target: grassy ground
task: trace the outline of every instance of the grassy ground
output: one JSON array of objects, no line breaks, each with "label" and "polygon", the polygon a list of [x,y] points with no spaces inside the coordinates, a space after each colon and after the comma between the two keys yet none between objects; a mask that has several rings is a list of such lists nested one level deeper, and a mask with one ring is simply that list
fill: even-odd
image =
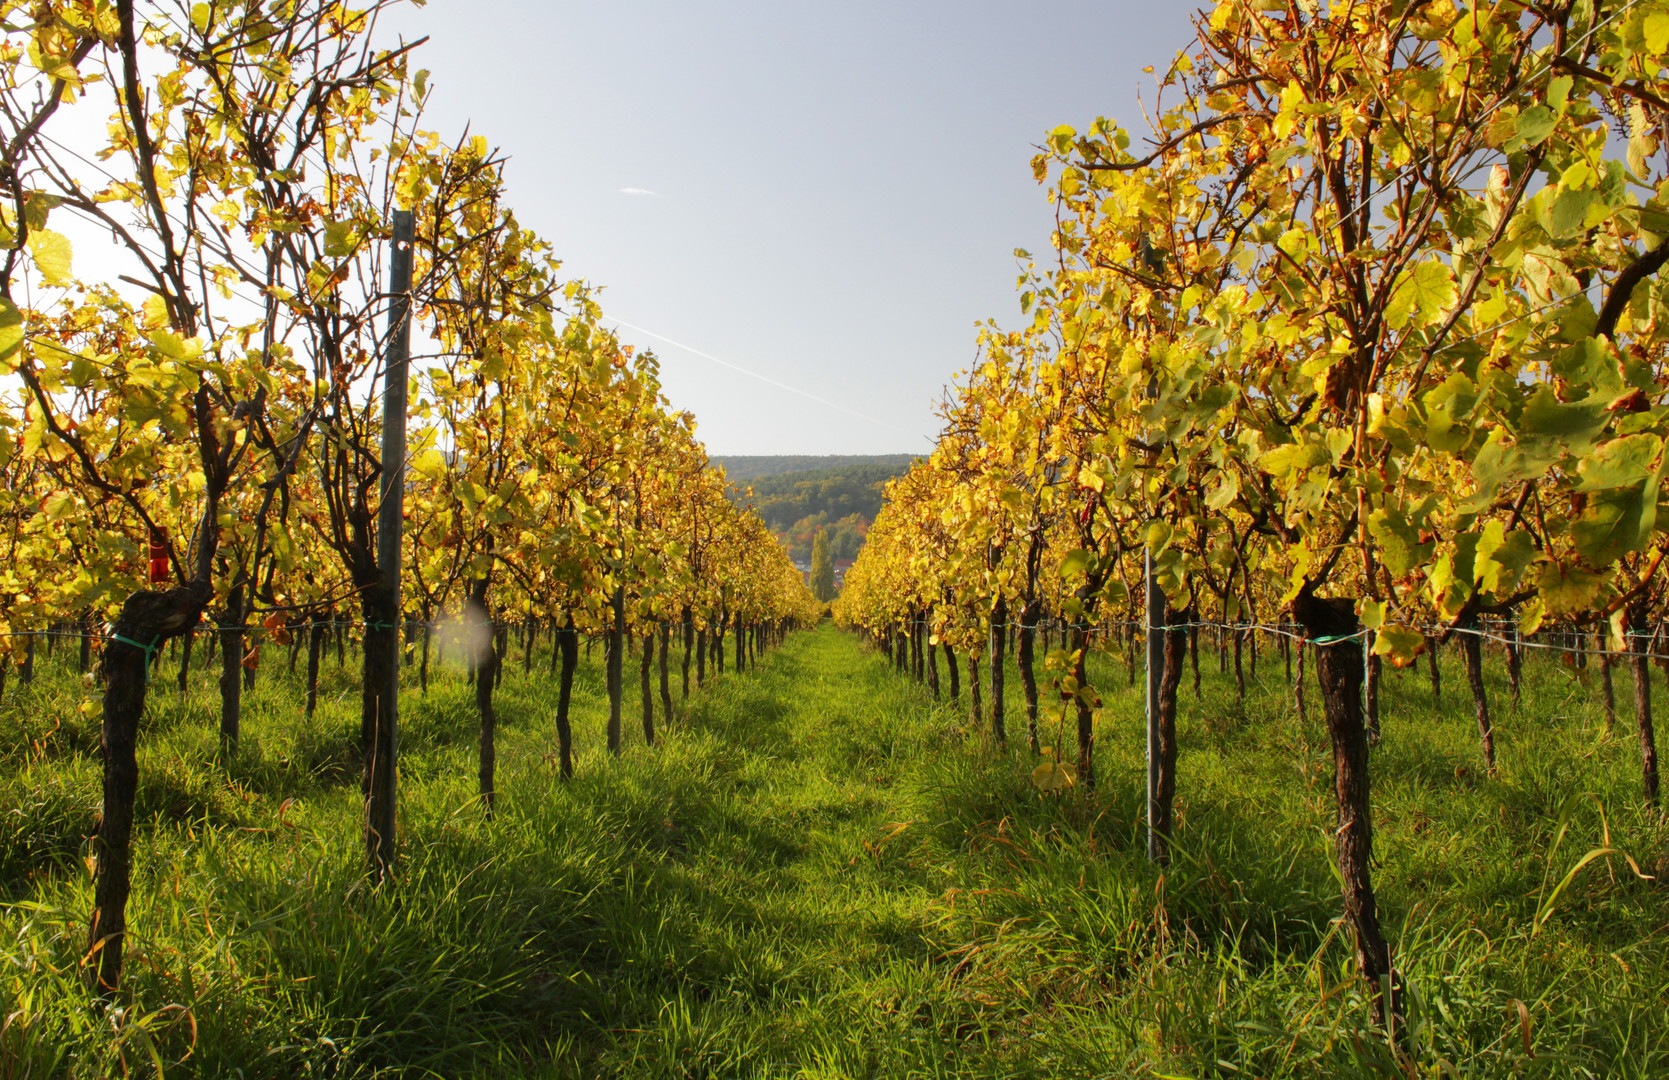
[{"label": "grassy ground", "polygon": [[[1384,743],[1373,759],[1381,910],[1411,988],[1410,1028],[1397,1047],[1374,1025],[1335,918],[1329,749],[1317,718],[1298,722],[1270,658],[1242,702],[1207,655],[1204,701],[1183,690],[1179,859],[1163,876],[1142,858],[1139,700],[1111,658],[1095,674],[1105,692],[1099,793],[1042,794],[1029,784],[1030,754],[998,751],[963,717],[828,627],[796,636],[755,671],[697,695],[653,751],[637,735],[619,762],[602,753],[601,650],[580,672],[577,778],[553,777],[550,681],[514,668],[502,684],[500,814],[489,822],[474,798],[474,709],[459,672],[403,702],[403,863],[398,887],[370,890],[360,882],[353,673],[329,668],[317,718],[301,719],[296,685],[269,670],[248,704],[243,751],[229,769],[215,765],[214,704],[206,680],[183,698],[158,684],[144,734],[129,985],[120,1011],[92,1010],[77,985],[89,889],[84,853],[97,802],[96,734],[75,710],[83,691],[62,650],[32,687],[7,686],[0,726],[0,1075],[692,1077],[1425,1076],[1669,1076],[1669,828],[1639,803],[1638,754],[1628,710],[1606,734],[1590,690],[1555,662],[1531,664],[1521,711],[1496,684],[1502,770],[1483,776],[1458,662],[1446,656],[1446,710],[1434,709],[1424,675],[1387,676]],[[1620,856],[1595,858],[1549,904],[1552,886],[1606,837],[1657,879],[1639,881]],[[1011,677],[1010,729],[1024,734],[1017,679]]]}]

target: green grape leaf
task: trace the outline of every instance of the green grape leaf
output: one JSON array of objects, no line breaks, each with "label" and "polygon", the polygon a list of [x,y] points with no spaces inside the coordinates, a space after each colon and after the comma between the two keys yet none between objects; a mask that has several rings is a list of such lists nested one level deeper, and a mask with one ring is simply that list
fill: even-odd
[{"label": "green grape leaf", "polygon": [[[1614,392],[1622,388],[1623,382],[1620,370],[1608,342],[1600,338],[1586,336],[1558,352],[1549,365],[1553,373],[1574,387],[1591,387]],[[1591,306],[1584,302],[1575,310],[1591,312]]]},{"label": "green grape leaf", "polygon": [[1563,190],[1554,198],[1550,207],[1546,224],[1549,235],[1555,239],[1568,239],[1584,232],[1588,209],[1594,201],[1597,193],[1591,189]]},{"label": "green grape leaf", "polygon": [[1528,531],[1520,529],[1505,534],[1503,524],[1498,520],[1492,520],[1486,525],[1479,543],[1476,568],[1478,583],[1483,591],[1499,596],[1506,595],[1515,588],[1526,567],[1540,555],[1533,537]]},{"label": "green grape leaf", "polygon": [[1539,104],[1526,109],[1518,118],[1516,137],[1522,141],[1525,147],[1535,146],[1548,137],[1557,125],[1557,115],[1552,108],[1544,104]]},{"label": "green grape leaf", "polygon": [[1587,492],[1642,485],[1653,473],[1655,463],[1663,449],[1663,440],[1654,434],[1634,434],[1611,440],[1601,444],[1594,452],[1581,460],[1577,468],[1581,479],[1577,490]]},{"label": "green grape leaf", "polygon": [[1404,516],[1401,507],[1387,506],[1370,514],[1368,525],[1370,533],[1380,545],[1381,555],[1387,568],[1395,577],[1402,577],[1427,560],[1433,551],[1433,545],[1429,542],[1421,544],[1419,537],[1420,529]]},{"label": "green grape leaf", "polygon": [[1585,560],[1595,567],[1607,566],[1621,555],[1647,547],[1656,524],[1658,490],[1663,470],[1660,465],[1651,470],[1645,482],[1619,488],[1609,488],[1591,495],[1581,515],[1571,525],[1572,539]]},{"label": "green grape leaf", "polygon": [[1537,579],[1538,592],[1546,606],[1547,615],[1556,615],[1584,612],[1592,608],[1607,584],[1607,577],[1574,566],[1568,567],[1550,562],[1545,564]]},{"label": "green grape leaf", "polygon": [[1608,418],[1607,401],[1602,398],[1591,397],[1580,402],[1562,404],[1555,396],[1550,388],[1544,385],[1538,388],[1524,408],[1520,422],[1520,433],[1523,438],[1549,441],[1565,451],[1577,455],[1583,454],[1604,428]]}]

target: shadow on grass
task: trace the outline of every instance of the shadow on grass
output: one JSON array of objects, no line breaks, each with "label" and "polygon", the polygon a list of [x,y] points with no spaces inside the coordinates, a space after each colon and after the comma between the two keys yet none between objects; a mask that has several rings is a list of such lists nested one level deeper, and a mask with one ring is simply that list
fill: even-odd
[{"label": "shadow on grass", "polygon": [[[399,878],[377,890],[360,878],[355,698],[325,701],[313,722],[298,722],[281,676],[254,696],[245,755],[215,774],[208,699],[190,699],[147,744],[144,771],[157,814],[141,830],[130,1007],[174,1075],[264,1075],[705,1076],[1422,1075],[1519,1076],[1559,1068],[1595,1076],[1623,1058],[1652,1075],[1668,1046],[1653,1020],[1665,981],[1653,931],[1668,910],[1661,887],[1595,868],[1572,883],[1540,938],[1528,929],[1542,875],[1558,874],[1596,840],[1598,817],[1585,809],[1560,860],[1549,861],[1550,808],[1588,789],[1611,805],[1614,841],[1634,851],[1662,844],[1664,832],[1616,799],[1630,746],[1590,740],[1578,720],[1503,725],[1503,775],[1471,786],[1458,773],[1476,751],[1468,717],[1433,709],[1423,682],[1388,681],[1385,743],[1374,754],[1377,876],[1420,1035],[1401,1061],[1375,1027],[1342,930],[1332,872],[1330,754],[1316,717],[1300,725],[1278,680],[1240,698],[1209,669],[1204,702],[1184,693],[1176,858],[1164,872],[1146,862],[1137,694],[1097,661],[1107,703],[1098,737],[1101,791],[1044,795],[1031,786],[1029,752],[997,753],[962,714],[830,631],[798,637],[749,672],[706,687],[644,748],[629,685],[624,757],[603,750],[600,653],[582,668],[574,710],[580,774],[568,784],[553,777],[550,683],[510,670],[501,689],[501,800],[490,822],[474,793],[475,712],[459,670],[440,671],[428,698],[409,698]],[[23,903],[4,969],[32,996],[0,1038],[0,1052],[30,1063],[74,1050],[91,1074],[144,1060],[137,1033],[119,1054],[75,990],[86,890],[70,862],[67,823],[0,845]],[[7,775],[5,792],[50,821],[83,821],[97,780],[50,759]],[[1532,1012],[1535,1059],[1522,1052],[1516,998]],[[1023,714],[1012,678],[1011,728]]]}]

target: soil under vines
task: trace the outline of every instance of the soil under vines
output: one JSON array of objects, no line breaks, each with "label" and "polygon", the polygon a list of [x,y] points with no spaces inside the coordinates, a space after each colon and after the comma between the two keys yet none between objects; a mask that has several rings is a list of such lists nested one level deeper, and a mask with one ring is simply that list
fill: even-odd
[{"label": "soil under vines", "polygon": [[[1098,656],[1090,672],[1104,696],[1094,794],[1034,788],[1019,677],[1007,679],[1010,748],[1000,751],[960,704],[940,700],[828,625],[697,692],[648,749],[637,734],[617,761],[604,750],[603,649],[583,659],[576,685],[576,777],[557,778],[548,637],[527,674],[514,646],[499,690],[499,798],[491,821],[475,796],[476,711],[462,667],[444,667],[402,697],[401,866],[393,887],[368,888],[361,873],[357,658],[327,655],[316,716],[303,717],[301,684],[269,659],[248,698],[238,757],[219,764],[213,674],[196,675],[182,697],[159,675],[142,732],[128,978],[117,1010],[91,1007],[78,970],[91,894],[87,845],[99,794],[96,721],[83,718],[76,648],[61,645],[28,686],[7,682],[0,722],[0,1077],[976,1077],[1203,1076],[1669,1077],[1669,826],[1642,802],[1628,678],[1618,669],[1616,725],[1605,726],[1597,675],[1533,653],[1515,709],[1500,654],[1486,656],[1501,768],[1485,773],[1458,649],[1445,650],[1443,705],[1435,706],[1424,668],[1384,676],[1381,744],[1373,751],[1375,885],[1409,995],[1405,1032],[1379,1028],[1336,919],[1330,749],[1317,712],[1299,720],[1278,658],[1268,649],[1243,698],[1202,648],[1203,699],[1182,685],[1175,861],[1163,875],[1144,859],[1141,698],[1118,657]],[[1076,739],[1046,717],[1042,741],[1053,747]]]}]

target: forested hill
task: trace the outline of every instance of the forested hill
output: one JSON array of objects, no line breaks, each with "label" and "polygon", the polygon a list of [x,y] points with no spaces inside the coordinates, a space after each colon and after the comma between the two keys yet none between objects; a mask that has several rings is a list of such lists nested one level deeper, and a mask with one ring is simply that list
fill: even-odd
[{"label": "forested hill", "polygon": [[889,475],[903,474],[918,455],[908,454],[886,455],[824,455],[820,456],[790,455],[716,455],[709,458],[713,463],[724,467],[730,480],[739,484],[746,484],[761,478],[793,473],[836,471],[853,466],[883,466],[893,470]]},{"label": "forested hill", "polygon": [[880,507],[886,482],[908,470],[908,458],[897,467],[880,464],[855,464],[842,467],[764,476],[738,486],[752,489],[754,507],[773,530],[785,529],[800,519],[825,513],[833,520],[856,514],[872,521]]},{"label": "forested hill", "polygon": [[854,559],[881,504],[886,481],[907,471],[917,457],[907,454],[896,455],[805,457],[716,457],[711,460],[725,467],[731,481],[729,496],[738,503],[746,502],[751,488],[753,505],[770,528],[779,535],[796,560],[808,564],[816,530],[827,527],[835,560]]}]

